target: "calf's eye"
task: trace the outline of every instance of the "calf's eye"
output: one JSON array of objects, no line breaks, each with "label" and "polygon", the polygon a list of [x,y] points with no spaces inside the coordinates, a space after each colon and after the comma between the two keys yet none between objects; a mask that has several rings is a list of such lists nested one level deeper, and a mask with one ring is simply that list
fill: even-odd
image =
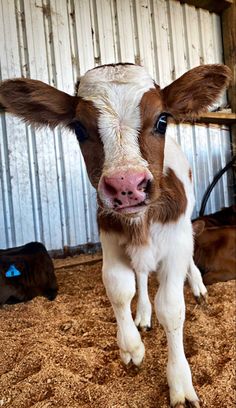
[{"label": "calf's eye", "polygon": [[173,115],[166,112],[162,112],[159,116],[157,120],[156,124],[154,128],[154,132],[157,133],[159,133],[161,135],[165,135],[166,130],[168,121],[168,117]]},{"label": "calf's eye", "polygon": [[82,124],[81,122],[77,121],[76,121],[71,124],[71,127],[74,131],[76,135],[77,139],[80,143],[82,143],[88,139],[88,134],[86,129]]}]

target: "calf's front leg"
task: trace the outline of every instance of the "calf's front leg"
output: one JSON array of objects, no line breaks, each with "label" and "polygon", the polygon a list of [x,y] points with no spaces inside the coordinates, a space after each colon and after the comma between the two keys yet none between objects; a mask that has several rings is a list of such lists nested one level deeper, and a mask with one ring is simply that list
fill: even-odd
[{"label": "calf's front leg", "polygon": [[148,294],[148,273],[138,273],[140,272],[136,273],[136,274],[138,293],[137,309],[136,313],[135,322],[136,326],[143,330],[150,330],[151,328],[151,318],[152,310],[151,305]]},{"label": "calf's front leg", "polygon": [[185,316],[185,307],[183,289],[185,276],[187,272],[188,264],[183,262],[180,257],[173,259],[169,259],[165,262],[159,277],[160,285],[155,300],[155,310],[159,321],[164,328],[167,337],[168,347],[168,353],[167,376],[169,386],[171,406],[177,408],[184,408],[186,403],[191,407],[198,408],[200,407],[196,393],[193,387],[190,369],[184,352],[183,341],[183,327]]},{"label": "calf's front leg", "polygon": [[127,364],[131,361],[138,366],[140,365],[144,357],[145,349],[138,330],[133,320],[131,312],[131,301],[135,294],[135,276],[127,256],[119,245],[118,238],[115,234],[110,234],[102,231],[100,235],[103,252],[103,282],[105,286],[108,297],[111,303],[116,317],[118,328],[117,335],[117,339],[121,357],[124,363]]}]

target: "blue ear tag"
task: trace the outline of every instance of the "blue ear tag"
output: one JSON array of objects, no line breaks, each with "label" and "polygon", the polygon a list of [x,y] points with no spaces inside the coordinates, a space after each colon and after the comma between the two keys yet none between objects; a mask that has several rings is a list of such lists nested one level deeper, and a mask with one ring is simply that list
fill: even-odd
[{"label": "blue ear tag", "polygon": [[84,126],[78,121],[77,121],[73,123],[73,128],[75,132],[77,139],[80,143],[83,143],[87,138],[88,140],[88,135],[86,130]]},{"label": "blue ear tag", "polygon": [[166,131],[167,125],[167,120],[168,116],[172,116],[168,113],[164,113],[166,112],[162,113],[161,113],[159,117],[156,125],[156,129],[155,129],[159,134],[164,135]]},{"label": "blue ear tag", "polygon": [[21,273],[14,265],[10,265],[9,269],[6,271],[5,276],[8,278],[16,277],[21,275]]}]

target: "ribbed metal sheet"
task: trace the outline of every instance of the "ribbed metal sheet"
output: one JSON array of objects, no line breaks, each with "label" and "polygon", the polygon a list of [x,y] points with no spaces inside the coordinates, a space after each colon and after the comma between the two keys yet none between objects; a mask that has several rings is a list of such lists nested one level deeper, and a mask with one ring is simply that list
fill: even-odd
[{"label": "ribbed metal sheet", "polygon": [[[143,64],[162,87],[166,85],[190,68],[203,63],[222,62],[221,26],[219,16],[170,0],[0,0],[0,48],[1,64],[0,79],[23,76],[42,80],[70,93],[74,93],[74,85],[78,77],[95,65],[118,62],[134,62]],[[8,115],[1,115],[0,140],[0,248],[19,245],[32,240],[39,240],[45,243],[48,249],[61,249],[64,245],[75,246],[98,241],[95,192],[89,184],[77,142],[73,134],[58,129],[54,132],[46,129],[38,131],[24,125],[19,120]],[[170,130],[180,142],[192,165],[196,182],[195,187],[198,209],[205,189],[213,175],[230,157],[229,131],[226,127],[183,126],[171,127]],[[227,185],[226,175],[212,193],[208,210],[214,210],[230,203],[230,191]]]}]

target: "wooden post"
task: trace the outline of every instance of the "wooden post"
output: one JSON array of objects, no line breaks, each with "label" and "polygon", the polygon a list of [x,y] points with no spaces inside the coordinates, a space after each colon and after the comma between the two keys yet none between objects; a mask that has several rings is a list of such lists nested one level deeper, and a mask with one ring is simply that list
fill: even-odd
[{"label": "wooden post", "polygon": [[[225,9],[222,13],[222,32],[223,36],[224,58],[225,62],[229,67],[232,71],[233,75],[233,78],[228,91],[228,97],[231,108],[233,113],[236,113],[236,0],[233,0],[233,2],[229,8]],[[236,123],[231,127],[232,135],[233,151],[236,155]]]}]

